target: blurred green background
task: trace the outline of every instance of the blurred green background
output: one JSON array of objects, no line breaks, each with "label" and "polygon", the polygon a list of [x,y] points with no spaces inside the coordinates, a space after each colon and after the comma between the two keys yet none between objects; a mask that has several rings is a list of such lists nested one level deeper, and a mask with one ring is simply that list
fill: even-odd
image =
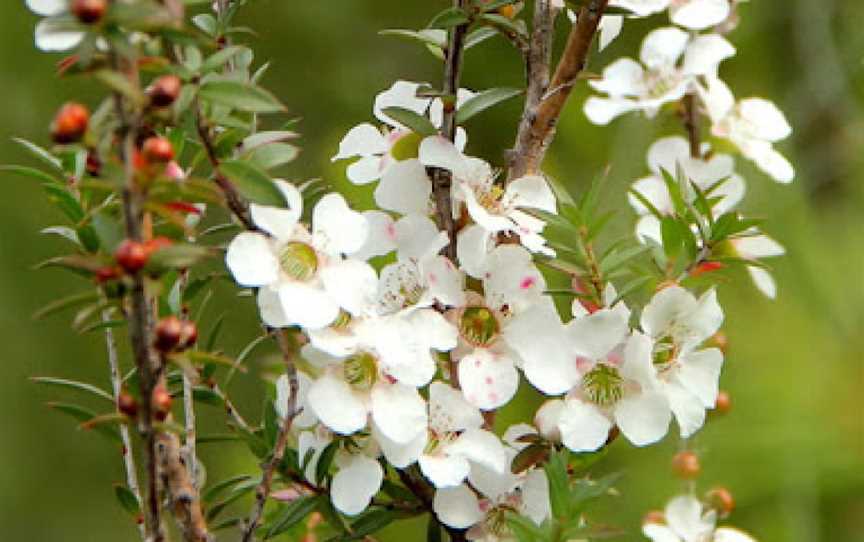
[{"label": "blurred green background", "polygon": [[[792,138],[779,146],[796,164],[798,176],[791,187],[775,184],[742,160],[738,170],[749,180],[745,209],[767,218],[766,229],[787,247],[789,256],[775,261],[779,300],[764,300],[745,279],[720,287],[730,345],[722,385],[733,394],[733,413],[710,424],[694,439],[705,465],[701,488],[723,483],[733,491],[740,506],[731,521],[768,542],[848,542],[864,540],[864,242],[864,63],[864,3],[854,0],[762,0],[744,5],[742,25],[730,36],[740,52],[721,72],[739,96],[761,95],[777,101],[796,130]],[[94,542],[136,539],[130,521],[114,500],[111,483],[123,480],[120,454],[97,435],[76,431],[73,424],[42,405],[59,394],[30,384],[28,376],[49,374],[107,384],[106,362],[100,335],[75,336],[63,317],[35,323],[30,316],[48,301],[87,285],[58,271],[32,271],[32,265],[60,251],[62,242],[37,233],[60,220],[32,181],[3,174],[0,201],[0,340],[3,352],[0,395],[0,540]],[[445,1],[355,0],[304,2],[256,0],[241,18],[259,34],[250,40],[260,58],[274,61],[265,83],[301,117],[303,155],[287,172],[295,179],[321,177],[344,188],[344,164],[331,165],[329,159],[347,128],[371,118],[372,97],[397,78],[438,83],[441,65],[417,46],[375,34],[380,28],[421,28]],[[32,42],[33,17],[18,0],[5,0],[0,11],[0,163],[30,163],[10,138],[18,135],[47,145],[47,127],[54,110],[68,98],[95,104],[97,90],[85,81],[54,79],[55,56],[35,52]],[[608,164],[612,167],[604,204],[619,209],[622,230],[633,224],[623,191],[628,182],[645,173],[644,154],[654,137],[680,131],[675,117],[651,122],[631,114],[602,129],[589,124],[580,110],[587,91],[579,87],[570,102],[546,166],[576,192]],[[618,439],[600,470],[623,470],[622,495],[604,506],[603,515],[630,530],[623,540],[640,540],[638,521],[645,511],[661,507],[677,488],[667,466],[678,441],[673,435],[660,445],[639,451]],[[503,41],[493,40],[469,52],[464,84],[473,89],[522,84],[518,56]],[[501,164],[501,151],[511,144],[520,105],[513,101],[475,119],[469,126],[469,152]],[[226,350],[234,353],[256,333],[256,317],[248,300],[235,300],[227,286],[201,326],[227,310]],[[254,465],[244,447],[226,444],[204,447],[201,454],[213,481]],[[627,23],[622,38],[590,62],[594,72],[621,55],[634,56],[645,33],[664,19]],[[250,377],[233,385],[242,411],[257,419],[262,387]],[[381,540],[414,539],[404,531],[392,531]],[[217,427],[222,414],[215,410],[207,414]]]}]

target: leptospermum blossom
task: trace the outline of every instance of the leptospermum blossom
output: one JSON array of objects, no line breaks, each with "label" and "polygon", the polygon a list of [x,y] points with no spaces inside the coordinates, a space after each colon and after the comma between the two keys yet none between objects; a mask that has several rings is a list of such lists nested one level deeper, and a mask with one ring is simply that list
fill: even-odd
[{"label": "leptospermum blossom", "polygon": [[682,437],[687,438],[697,431],[704,423],[706,409],[714,408],[718,392],[719,378],[723,362],[723,353],[717,348],[699,348],[702,344],[719,330],[724,318],[723,311],[718,303],[715,290],[711,289],[698,298],[680,286],[674,285],[665,288],[655,294],[641,314],[641,327],[646,334],[654,339],[653,364],[657,371],[661,386],[678,423]]},{"label": "leptospermum blossom", "polygon": [[[574,319],[566,325],[568,345],[562,345],[572,354],[573,384],[562,403],[545,405],[543,417],[538,415],[538,424],[546,434],[553,433],[547,426],[555,425],[563,445],[574,451],[581,452],[597,450],[604,445],[613,426],[617,425],[623,435],[635,445],[644,446],[658,441],[666,434],[671,420],[671,411],[667,400],[661,389],[652,360],[653,341],[649,337],[638,332],[631,332],[629,326],[630,310],[622,303],[601,309],[589,314],[578,302],[574,302]],[[526,371],[526,377],[548,395],[560,394],[567,381],[560,367],[537,367],[533,372]],[[614,288],[608,287],[605,295],[607,304],[615,299]]]},{"label": "leptospermum blossom", "polygon": [[540,348],[535,331],[555,321],[557,314],[550,298],[542,295],[546,283],[534,264],[529,253],[517,245],[500,245],[488,256],[491,260],[483,279],[484,296],[468,291],[465,305],[449,310],[447,316],[459,329],[459,343],[450,356],[458,362],[458,379],[468,402],[482,410],[496,409],[510,401],[518,388],[519,378],[517,370],[527,358],[538,364],[547,348]]},{"label": "leptospermum blossom", "polygon": [[[349,130],[340,143],[338,153],[331,159],[334,161],[352,158],[360,158],[348,166],[346,173],[350,181],[356,184],[368,184],[381,178],[390,166],[401,160],[416,157],[416,148],[418,141],[413,132],[385,113],[384,109],[391,107],[400,107],[421,115],[429,114],[431,120],[436,126],[440,126],[443,118],[443,104],[439,98],[432,99],[417,96],[420,83],[404,81],[396,81],[390,88],[382,92],[376,97],[373,108],[373,113],[385,126],[380,130],[369,123],[362,123]],[[457,106],[473,96],[473,92],[460,88],[457,99]],[[457,146],[464,148],[466,138],[464,130],[459,128],[457,135]]]},{"label": "leptospermum blossom", "polygon": [[654,116],[664,104],[680,100],[690,89],[698,76],[716,75],[720,63],[735,54],[735,49],[726,39],[717,34],[698,35],[692,38],[686,31],[673,27],[665,27],[653,31],[647,35],[642,44],[640,55],[641,64],[629,58],[621,58],[605,68],[601,78],[588,83],[596,90],[605,93],[607,97],[592,96],[585,103],[584,110],[591,123],[605,125],[622,114],[633,111],[641,111],[650,117]]},{"label": "leptospermum blossom", "polygon": [[507,454],[498,436],[482,428],[484,421],[478,409],[467,402],[461,392],[441,382],[433,382],[429,388],[429,420],[428,431],[421,434],[413,441],[405,445],[392,442],[384,434],[377,438],[387,460],[399,469],[417,461],[423,474],[438,489],[458,486],[467,478],[472,469],[479,465],[499,474],[504,473],[507,467]]},{"label": "leptospermum blossom", "polygon": [[[702,155],[707,158],[695,158],[691,156],[688,142],[683,137],[673,136],[659,139],[648,149],[647,162],[652,174],[636,180],[631,187],[647,200],[656,210],[665,215],[674,213],[674,206],[662,173],[664,171],[675,176],[679,170],[703,192],[710,191],[709,198],[721,198],[714,205],[712,210],[715,215],[720,215],[734,208],[742,199],[746,190],[745,180],[736,173],[734,160],[730,155],[719,153],[710,155],[710,144],[702,144]],[[628,198],[632,207],[641,216],[635,229],[639,240],[651,239],[662,245],[659,221],[638,198],[630,194]],[[689,184],[683,188],[685,194],[691,202],[695,200],[697,194]]]},{"label": "leptospermum blossom", "polygon": [[468,273],[476,276],[479,265],[498,234],[517,235],[521,244],[533,252],[554,255],[541,235],[545,223],[522,209],[535,208],[552,213],[556,212],[556,200],[545,178],[539,175],[529,175],[511,181],[504,187],[495,183],[495,175],[490,165],[484,161],[463,155],[449,140],[439,136],[432,136],[424,139],[420,146],[419,159],[426,166],[440,167],[449,170],[453,176],[453,195],[455,201],[463,203],[475,224],[463,230],[459,243],[464,248],[459,254],[460,260]]},{"label": "leptospermum blossom", "polygon": [[46,18],[38,21],[35,31],[35,42],[38,49],[45,51],[64,51],[74,48],[83,40],[85,33],[77,22],[69,13],[69,0],[26,0],[27,7],[33,12]]},{"label": "leptospermum blossom", "polygon": [[[772,238],[762,233],[757,229],[753,228],[744,232],[740,235],[728,239],[728,247],[723,248],[725,252],[731,252],[732,256],[747,260],[758,261],[764,258],[778,257],[785,254],[785,248]],[[770,299],[776,298],[777,288],[776,283],[770,272],[760,265],[748,265],[747,270],[758,290]]]},{"label": "leptospermum blossom", "polygon": [[668,8],[671,21],[675,24],[693,30],[702,30],[717,25],[726,20],[730,13],[730,5],[729,0],[611,0],[608,5],[629,10],[636,16],[643,17],[664,11]]},{"label": "leptospermum blossom", "polygon": [[368,233],[368,224],[361,214],[350,209],[341,195],[329,194],[322,197],[313,210],[311,233],[299,220],[302,209],[302,197],[298,189],[285,181],[275,181],[288,203],[288,208],[251,204],[250,209],[252,220],[262,232],[241,232],[231,242],[227,250],[226,263],[235,280],[242,286],[258,288],[258,304],[262,319],[270,327],[285,327],[296,325],[312,329],[325,327],[332,323],[343,310],[353,313],[360,310],[370,292],[374,292],[378,281],[373,268],[364,262],[344,257],[362,247]]},{"label": "leptospermum blossom", "polygon": [[754,538],[738,529],[716,526],[717,517],[715,512],[710,510],[704,510],[702,504],[694,497],[690,495],[682,495],[672,499],[667,505],[664,512],[665,524],[651,521],[645,523],[642,528],[643,534],[654,542],[755,542]]},{"label": "leptospermum blossom", "polygon": [[754,162],[757,167],[778,182],[789,183],[794,179],[794,168],[785,157],[773,148],[773,144],[786,138],[792,133],[792,129],[782,112],[771,102],[765,99],[752,97],[736,101],[731,91],[725,83],[716,77],[708,76],[705,85],[698,85],[699,91],[712,122],[712,132],[715,136],[726,139],[735,145],[745,157]]}]

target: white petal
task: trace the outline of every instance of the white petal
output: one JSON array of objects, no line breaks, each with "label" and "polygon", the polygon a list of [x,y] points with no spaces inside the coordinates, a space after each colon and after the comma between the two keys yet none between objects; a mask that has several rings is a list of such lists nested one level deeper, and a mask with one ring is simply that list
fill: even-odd
[{"label": "white petal", "polygon": [[638,240],[642,243],[646,243],[653,242],[658,245],[662,245],[661,223],[654,215],[644,215],[638,220],[635,228],[635,232]]},{"label": "white petal", "polygon": [[387,461],[396,468],[403,469],[416,462],[417,462],[428,443],[428,432],[421,432],[414,440],[404,444],[397,443],[391,440],[381,433],[380,429],[373,422],[372,427],[372,436],[378,444]]},{"label": "white petal", "polygon": [[759,98],[748,98],[740,101],[738,105],[738,112],[742,119],[749,123],[749,127],[754,137],[772,142],[784,139],[791,134],[792,129],[784,115],[773,102]]},{"label": "white petal", "polygon": [[451,445],[446,448],[448,454],[461,456],[475,463],[499,473],[504,473],[508,466],[507,457],[504,447],[499,438],[491,432],[476,428],[472,428],[464,431]]},{"label": "white petal", "polygon": [[751,259],[756,259],[780,256],[785,254],[785,248],[772,238],[766,235],[750,235],[734,240],[734,247],[740,256]]},{"label": "white petal", "polygon": [[318,329],[330,325],[339,315],[340,306],[327,292],[312,284],[293,282],[280,283],[277,290],[285,316],[292,323],[307,328]]},{"label": "white petal", "polygon": [[677,371],[679,381],[692,393],[700,399],[705,408],[714,408],[718,392],[719,379],[724,359],[721,351],[716,348],[709,348],[686,354],[680,361]]},{"label": "white petal", "polygon": [[313,431],[302,431],[298,437],[298,456],[301,462],[307,457],[309,451],[314,452],[305,464],[304,475],[307,481],[314,483],[316,476],[317,465],[321,455],[326,446],[330,444],[331,440],[329,436],[325,437],[320,437]]},{"label": "white petal", "polygon": [[[687,47],[684,58],[683,69],[684,73],[695,75],[716,75],[721,62],[735,55],[736,50],[728,40],[718,34],[697,35]],[[728,0],[719,0],[719,1],[728,6]]]},{"label": "white petal", "polygon": [[250,232],[242,232],[235,237],[228,246],[226,257],[226,263],[234,278],[240,285],[250,287],[258,287],[274,283],[279,275],[279,262],[272,250],[270,241],[263,234]]},{"label": "white petal", "polygon": [[510,358],[493,352],[489,349],[477,348],[470,354],[464,357],[458,364],[459,379],[463,392],[470,403],[483,410],[490,410],[495,409],[507,403],[515,394],[518,387],[519,379],[518,374]]},{"label": "white petal", "polygon": [[673,23],[694,30],[702,30],[717,25],[726,20],[730,12],[730,4],[729,0],[689,0],[685,2],[673,2],[670,6],[670,17]]},{"label": "white petal", "polygon": [[396,383],[392,384],[378,383],[373,387],[371,395],[371,407],[373,419],[383,434],[396,443],[408,443],[427,430],[428,416],[425,402],[415,388]]},{"label": "white petal", "polygon": [[353,257],[362,260],[366,260],[376,257],[386,255],[396,249],[396,243],[397,235],[395,222],[391,216],[385,212],[374,210],[370,210],[362,213],[369,225],[369,234],[364,244],[359,250],[352,254]]},{"label": "white petal", "polygon": [[642,528],[642,533],[653,542],[686,542],[679,538],[678,535],[667,526],[655,523],[645,523]]},{"label": "white petal", "polygon": [[368,235],[369,227],[365,217],[361,213],[351,210],[341,194],[330,193],[322,197],[314,208],[312,220],[314,234],[320,243],[319,247],[328,252],[350,254],[358,250],[363,246]]},{"label": "white petal", "polygon": [[794,169],[790,162],[781,154],[772,147],[769,142],[758,140],[752,140],[738,146],[744,155],[755,163],[760,170],[772,177],[775,181],[786,184],[790,183],[794,178]]},{"label": "white petal", "polygon": [[308,395],[308,403],[322,423],[337,433],[347,435],[352,434],[364,428],[367,421],[367,410],[364,404],[355,394],[346,382],[329,373],[325,373],[322,377],[315,381],[310,388]]},{"label": "white petal", "polygon": [[432,192],[432,185],[422,164],[416,158],[397,162],[388,168],[374,192],[375,200],[380,208],[406,214],[416,213],[425,214],[429,207],[429,199]]},{"label": "white petal", "polygon": [[632,100],[620,98],[600,98],[592,95],[584,104],[584,111],[589,121],[596,125],[606,125],[619,116],[639,108],[638,104]]},{"label": "white petal", "polygon": [[556,200],[554,195],[545,178],[539,175],[530,175],[513,180],[508,184],[505,197],[511,197],[511,204],[516,207],[522,207],[537,208],[552,213],[556,213]]},{"label": "white petal", "polygon": [[482,227],[476,224],[471,224],[460,231],[458,235],[457,254],[462,269],[470,276],[478,279],[483,277],[486,269],[486,263],[487,257],[492,245],[492,240],[490,234]]},{"label": "white petal", "polygon": [[565,400],[565,406],[561,413],[559,424],[562,442],[566,447],[575,452],[588,452],[597,450],[603,446],[607,440],[612,424],[609,419],[592,404],[576,399]]},{"label": "white petal", "polygon": [[636,16],[643,17],[665,10],[670,4],[670,0],[611,0],[609,3],[610,6],[620,7],[632,11]]},{"label": "white petal", "polygon": [[701,503],[694,497],[690,495],[682,495],[672,499],[667,505],[665,509],[665,515],[668,526],[686,541],[694,540],[700,540],[712,531],[714,527],[713,523],[706,522],[703,518]]},{"label": "white petal", "polygon": [[[669,214],[673,211],[674,207],[665,182],[659,176],[648,176],[635,181],[631,187],[634,192],[637,192],[656,208],[660,213]],[[647,215],[650,211],[638,198],[631,194],[628,194],[628,199],[631,205],[638,214]],[[667,170],[675,172],[675,169]]]},{"label": "white petal", "polygon": [[[292,425],[299,428],[306,428],[311,427],[316,424],[318,420],[311,408],[308,407],[307,397],[309,388],[311,387],[312,381],[305,373],[297,371],[298,387],[297,408],[301,409],[294,419]],[[284,419],[287,413],[287,408],[290,397],[290,389],[288,377],[284,374],[279,377],[276,383],[277,396],[275,403],[276,410],[280,418]]]},{"label": "white petal", "polygon": [[[467,478],[472,487],[478,491],[493,503],[500,502],[517,489],[521,481],[521,477],[511,473],[509,467],[501,471],[495,471],[481,465],[476,464],[472,464],[470,473]],[[523,500],[528,499],[524,495]]]},{"label": "white petal", "polygon": [[697,304],[694,311],[686,315],[686,324],[689,329],[690,336],[689,339],[695,343],[700,343],[715,334],[719,329],[724,319],[724,315],[717,299],[717,293],[715,288],[711,288],[698,299]]},{"label": "white petal", "polygon": [[459,188],[462,195],[465,201],[466,207],[471,218],[486,230],[491,233],[511,231],[514,227],[514,223],[507,217],[495,212],[491,212],[477,200],[477,196],[473,189],[469,186],[462,184]]},{"label": "white petal", "polygon": [[44,19],[37,23],[35,31],[35,43],[37,48],[43,51],[65,51],[74,48],[83,40],[85,33],[80,31],[72,30],[67,22],[53,19]]},{"label": "white petal", "polygon": [[620,58],[609,65],[603,71],[601,79],[589,81],[590,87],[614,97],[628,96],[632,97],[639,96],[645,92],[645,70],[638,62],[629,58]]},{"label": "white petal", "polygon": [[708,84],[706,89],[698,84],[697,89],[708,112],[710,117],[714,123],[718,123],[728,115],[732,110],[735,104],[735,99],[730,89],[723,81],[716,77],[710,76],[706,78]]},{"label": "white petal", "polygon": [[42,16],[53,16],[62,14],[68,10],[69,4],[68,0],[26,0],[26,4],[29,9],[35,13]]},{"label": "white petal", "polygon": [[385,138],[377,128],[367,122],[354,127],[344,136],[339,145],[339,152],[331,159],[334,161],[355,156],[366,157],[378,154],[382,154],[388,152],[388,146]]},{"label": "white petal", "polygon": [[602,51],[613,41],[620,35],[623,27],[624,17],[619,15],[606,15],[601,18],[599,25],[600,38],[599,43],[599,50]]},{"label": "white petal", "polygon": [[457,487],[437,490],[433,502],[433,509],[440,522],[450,527],[458,529],[465,529],[482,520],[483,516],[476,496],[465,484]]},{"label": "white petal", "polygon": [[566,327],[569,340],[573,348],[584,357],[594,360],[604,358],[618,345],[624,340],[629,330],[629,310],[601,309],[580,319],[575,319],[568,323]]},{"label": "white petal", "polygon": [[465,304],[465,294],[463,288],[463,277],[450,260],[443,256],[436,256],[423,262],[423,271],[424,281],[428,285],[430,294],[444,306],[461,306]]},{"label": "white petal", "polygon": [[522,357],[522,369],[529,382],[544,394],[557,395],[567,391],[580,379],[576,366],[576,356],[572,355],[559,317],[550,297],[526,310],[517,314],[507,323],[503,332],[508,345]]},{"label": "white petal", "polygon": [[671,411],[665,396],[657,392],[651,392],[623,398],[615,404],[614,415],[616,423],[626,438],[636,446],[643,446],[657,442],[665,436],[672,416]]},{"label": "white petal", "polygon": [[[649,169],[656,174],[660,174],[661,168],[674,175],[676,171],[677,165],[686,160],[690,155],[689,143],[682,137],[678,136],[662,137],[654,142],[649,149],[647,156],[647,161]],[[661,183],[663,179],[659,179]]]},{"label": "white petal", "polygon": [[770,299],[775,299],[777,292],[777,288],[775,280],[769,272],[762,268],[752,266],[748,266],[747,269],[757,289]]},{"label": "white petal", "polygon": [[375,100],[373,108],[373,112],[378,119],[392,126],[405,128],[400,124],[383,113],[383,109],[390,107],[399,107],[408,109],[418,114],[424,114],[429,103],[428,98],[419,98],[415,95],[420,84],[401,80],[395,82],[389,89],[378,94]]},{"label": "white petal", "polygon": [[467,402],[461,392],[441,382],[437,381],[431,384],[429,388],[430,405],[429,420],[430,429],[438,433],[447,433],[461,431],[472,428],[480,428],[483,424],[484,420],[478,409]]},{"label": "white petal", "polygon": [[336,261],[322,268],[320,274],[323,283],[326,290],[341,307],[353,315],[357,316],[370,311],[376,298],[378,283],[378,277],[374,269],[368,264],[358,260],[349,259]]},{"label": "white petal", "polygon": [[537,302],[545,289],[545,281],[542,275],[533,263],[530,253],[523,247],[511,244],[504,244],[497,247],[490,253],[485,264],[487,268],[483,282],[486,301],[488,306],[496,310],[506,307],[513,312],[518,313]]},{"label": "white petal", "polygon": [[385,169],[385,160],[380,156],[366,156],[350,164],[346,170],[346,176],[353,184],[360,185],[365,185],[380,179]]},{"label": "white petal", "polygon": [[705,420],[705,409],[698,397],[686,390],[680,383],[674,381],[663,385],[663,391],[666,396],[679,427],[681,438],[688,438],[701,428]]},{"label": "white petal", "polygon": [[283,309],[282,302],[277,292],[269,287],[262,287],[258,290],[257,301],[260,315],[263,322],[268,326],[274,328],[282,328],[291,326],[294,322],[290,320]]},{"label": "white petal", "polygon": [[674,285],[665,288],[654,295],[643,311],[641,318],[642,329],[649,335],[653,337],[659,337],[666,333],[673,324],[683,316],[694,312],[697,304],[695,297],[689,292],[680,286]]},{"label": "white petal", "polygon": [[652,354],[654,342],[650,336],[634,331],[627,341],[624,351],[624,361],[619,371],[623,377],[636,382],[645,390],[653,389],[658,385]]},{"label": "white petal", "polygon": [[648,68],[667,69],[675,65],[683,52],[689,40],[689,35],[684,31],[675,27],[663,27],[650,32],[643,41],[640,52],[640,59]]},{"label": "white petal", "polygon": [[419,159],[422,164],[429,167],[437,167],[449,170],[457,177],[461,177],[468,167],[465,157],[454,145],[454,144],[445,138],[440,136],[431,136],[423,139],[419,148]]},{"label": "white petal", "polygon": [[471,468],[467,459],[457,455],[449,455],[445,454],[427,455],[428,454],[421,455],[418,462],[425,477],[437,488],[450,488],[457,487],[465,480],[469,473]]},{"label": "white petal", "polygon": [[281,180],[276,180],[275,183],[282,193],[287,203],[288,208],[250,204],[250,211],[253,222],[260,228],[281,240],[287,240],[293,235],[302,212],[302,196],[300,192],[294,185]]},{"label": "white petal", "polygon": [[565,406],[564,401],[560,399],[546,400],[537,411],[535,415],[534,422],[541,436],[554,442],[560,442],[561,436],[559,426],[561,415]]},{"label": "white petal", "polygon": [[426,257],[438,254],[442,248],[449,243],[446,232],[439,231],[437,226],[426,214],[412,214],[402,218],[397,222],[395,227],[398,250],[397,256],[400,260],[411,259],[419,262]]},{"label": "white petal", "polygon": [[348,464],[342,466],[332,479],[331,497],[334,507],[341,512],[349,516],[355,516],[367,508],[374,496],[380,488],[383,480],[384,472],[380,464],[375,460],[360,454],[353,456]]},{"label": "white petal", "polygon": [[714,538],[713,542],[756,542],[756,540],[747,534],[737,529],[726,527],[720,527],[714,533]]}]

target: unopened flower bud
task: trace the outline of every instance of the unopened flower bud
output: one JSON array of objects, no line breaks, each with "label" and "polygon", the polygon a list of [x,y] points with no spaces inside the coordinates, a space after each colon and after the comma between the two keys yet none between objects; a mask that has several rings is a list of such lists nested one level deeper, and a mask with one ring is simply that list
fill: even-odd
[{"label": "unopened flower bud", "polygon": [[107,0],[72,0],[70,7],[71,13],[81,22],[85,24],[92,24],[101,20],[104,16],[107,9]]},{"label": "unopened flower bud", "polygon": [[51,128],[52,138],[57,143],[63,144],[72,143],[80,140],[86,132],[89,122],[90,111],[81,104],[70,102],[61,107],[54,119]]},{"label": "unopened flower bud", "polygon": [[701,472],[700,462],[698,456],[693,451],[683,451],[678,453],[673,457],[672,464],[673,470],[678,477],[687,480],[691,480],[697,478]]},{"label": "unopened flower bud", "polygon": [[725,354],[728,349],[728,338],[723,331],[717,331],[709,340],[709,345],[715,347],[719,349]]},{"label": "unopened flower bud", "polygon": [[198,339],[198,330],[196,324],[189,320],[182,321],[179,347],[182,349],[188,349],[195,345]]},{"label": "unopened flower bud", "polygon": [[146,91],[150,99],[151,104],[157,107],[165,107],[169,106],[175,102],[179,96],[182,86],[182,81],[177,75],[165,75],[156,79]]},{"label": "unopened flower bud", "polygon": [[105,266],[96,270],[94,274],[95,279],[97,283],[102,284],[116,279],[120,276],[120,272],[118,268],[114,266]]},{"label": "unopened flower bud", "polygon": [[173,147],[170,141],[164,137],[154,136],[145,140],[142,147],[142,156],[147,163],[154,164],[166,164],[172,161],[175,156]]},{"label": "unopened flower bud", "polygon": [[118,411],[133,419],[137,415],[138,407],[136,399],[127,391],[122,390],[117,399],[117,407]]},{"label": "unopened flower bud", "polygon": [[94,177],[98,177],[101,173],[102,167],[102,162],[98,155],[95,151],[90,150],[87,155],[85,167],[88,174]]},{"label": "unopened flower bud", "polygon": [[117,263],[122,269],[128,273],[135,273],[142,269],[147,263],[149,254],[144,244],[127,239],[122,242],[116,250],[114,256]]},{"label": "unopened flower bud", "polygon": [[720,414],[724,414],[728,413],[731,409],[731,398],[729,393],[724,390],[720,390],[715,401],[715,411]]},{"label": "unopened flower bud", "polygon": [[183,332],[183,322],[177,317],[172,315],[162,319],[156,324],[155,333],[154,345],[158,351],[165,353],[170,352],[178,348],[181,343]]},{"label": "unopened flower bud", "polygon": [[645,524],[665,524],[666,522],[665,515],[663,511],[657,510],[652,510],[647,513],[644,517],[642,523]]},{"label": "unopened flower bud", "polygon": [[160,385],[153,390],[152,401],[153,415],[156,420],[160,421],[164,421],[170,412],[173,400],[170,394],[164,386],[165,385]]},{"label": "unopened flower bud", "polygon": [[728,517],[735,508],[735,501],[730,491],[724,487],[715,487],[706,494],[706,499],[708,506],[716,510],[719,516],[722,518]]},{"label": "unopened flower bud", "polygon": [[509,19],[513,19],[516,14],[516,7],[512,4],[508,4],[498,8],[498,14]]}]

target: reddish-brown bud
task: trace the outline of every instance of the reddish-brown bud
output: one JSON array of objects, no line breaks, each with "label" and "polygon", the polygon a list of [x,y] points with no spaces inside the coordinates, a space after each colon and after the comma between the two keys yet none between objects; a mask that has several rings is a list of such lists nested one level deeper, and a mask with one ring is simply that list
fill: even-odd
[{"label": "reddish-brown bud", "polygon": [[645,515],[643,519],[643,524],[665,524],[666,522],[665,515],[663,511],[657,510],[652,510]]},{"label": "reddish-brown bud", "polygon": [[698,456],[693,451],[683,451],[678,453],[673,457],[672,464],[673,470],[678,477],[687,480],[691,480],[697,478],[701,472],[700,462]]},{"label": "reddish-brown bud", "polygon": [[172,315],[161,319],[156,326],[155,331],[154,346],[161,352],[166,353],[177,349],[181,342],[184,328],[183,323],[178,317]]},{"label": "reddish-brown bud", "polygon": [[727,352],[729,344],[728,338],[723,331],[717,331],[709,340],[709,345],[717,348],[721,350],[724,354]]},{"label": "reddish-brown bud", "polygon": [[159,385],[153,390],[152,401],[153,415],[156,420],[160,421],[164,421],[167,417],[171,410],[173,399],[171,395],[163,385]]},{"label": "reddish-brown bud", "polygon": [[735,501],[730,491],[724,487],[715,487],[706,494],[706,500],[709,506],[716,510],[719,516],[722,518],[728,517],[735,508]]},{"label": "reddish-brown bud", "polygon": [[198,330],[196,324],[189,320],[183,320],[182,322],[179,348],[184,349],[184,350],[193,347],[198,339]]},{"label": "reddish-brown bud", "polygon": [[107,9],[107,0],[71,0],[70,10],[75,17],[81,22],[85,24],[92,24],[101,20],[104,16]]},{"label": "reddish-brown bud", "polygon": [[62,106],[55,116],[51,128],[52,138],[57,143],[63,144],[72,143],[80,140],[86,132],[89,122],[90,113],[86,107],[77,103],[70,102]]},{"label": "reddish-brown bud", "polygon": [[512,4],[508,4],[498,8],[498,13],[503,16],[509,19],[513,19],[516,14],[516,7]]},{"label": "reddish-brown bud", "polygon": [[156,79],[147,90],[147,93],[153,106],[160,107],[165,107],[169,106],[175,102],[179,96],[182,86],[182,81],[177,75],[165,75]]},{"label": "reddish-brown bud", "polygon": [[169,238],[162,236],[158,236],[145,243],[145,249],[147,250],[148,256],[153,254],[155,252],[169,247],[173,245],[174,241]]},{"label": "reddish-brown bud", "polygon": [[174,159],[174,150],[170,141],[162,137],[154,136],[145,140],[142,147],[142,154],[145,161],[151,164],[166,164]]},{"label": "reddish-brown bud", "polygon": [[87,173],[94,177],[98,177],[101,173],[102,167],[102,162],[98,155],[95,151],[92,150],[88,152],[86,160],[86,169]]},{"label": "reddish-brown bud", "polygon": [[115,260],[120,267],[128,273],[135,273],[142,269],[147,263],[149,254],[144,244],[127,239],[122,242],[115,251]]},{"label": "reddish-brown bud", "polygon": [[136,400],[128,391],[122,390],[117,399],[117,407],[118,411],[133,419],[137,415],[138,409],[138,405]]},{"label": "reddish-brown bud", "polygon": [[730,411],[732,406],[730,394],[724,390],[720,390],[715,401],[715,411],[720,414],[726,414]]},{"label": "reddish-brown bud", "polygon": [[117,279],[120,275],[120,271],[117,267],[113,266],[105,266],[96,270],[94,275],[97,283],[102,284]]}]

